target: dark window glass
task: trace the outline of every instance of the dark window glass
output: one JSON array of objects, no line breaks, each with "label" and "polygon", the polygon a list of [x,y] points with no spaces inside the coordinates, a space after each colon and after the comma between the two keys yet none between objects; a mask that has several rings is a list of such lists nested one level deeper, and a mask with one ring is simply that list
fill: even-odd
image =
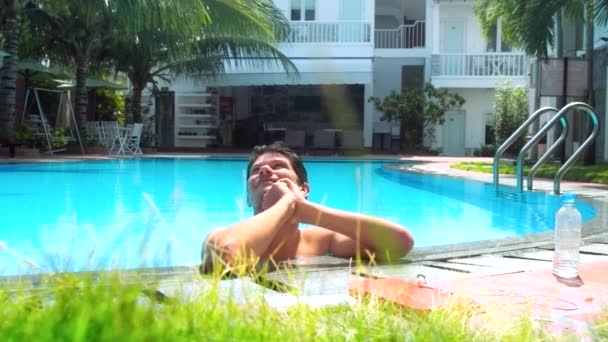
[{"label": "dark window glass", "polygon": [[291,12],[291,20],[294,21],[300,21],[301,19],[300,15],[301,11],[298,9],[296,10],[292,9]]},{"label": "dark window glass", "polygon": [[491,29],[490,36],[488,37],[487,48],[487,52],[497,52],[497,38],[496,40],[497,32],[497,28],[496,24],[494,24]]},{"label": "dark window glass", "polygon": [[309,9],[305,10],[305,20],[308,21],[314,21],[315,19],[315,10],[313,9]]},{"label": "dark window glass", "polygon": [[304,6],[305,14],[304,12],[305,20],[307,21],[311,21],[315,20],[315,6],[316,0],[304,0]]},{"label": "dark window glass", "polygon": [[291,20],[294,21],[298,21],[302,20],[301,16],[302,8],[302,4],[301,0],[291,0]]}]

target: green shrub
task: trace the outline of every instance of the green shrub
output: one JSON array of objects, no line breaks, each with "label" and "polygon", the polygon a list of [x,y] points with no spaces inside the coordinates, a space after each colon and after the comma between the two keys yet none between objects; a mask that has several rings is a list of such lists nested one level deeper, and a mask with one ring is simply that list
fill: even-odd
[{"label": "green shrub", "polygon": [[475,155],[473,156],[484,157],[493,157],[496,152],[497,148],[495,145],[488,144],[486,145],[481,145],[480,148],[474,150],[473,154]]},{"label": "green shrub", "polygon": [[[495,100],[496,128],[496,137],[500,146],[503,143],[521,126],[528,116],[528,91],[527,87],[513,87],[510,82],[506,82],[496,89]],[[524,133],[520,138],[516,140],[506,152],[515,156],[527,141]]]},{"label": "green shrub", "polygon": [[37,142],[33,134],[33,132],[30,126],[25,124],[21,124],[16,127],[14,134],[14,139],[13,139],[16,144],[22,145],[34,148]]},{"label": "green shrub", "polygon": [[61,137],[61,139],[56,139],[58,140],[53,141],[53,147],[58,148],[66,148],[69,143],[69,140],[67,136],[64,128],[56,128],[54,131],[54,135],[57,137]]},{"label": "green shrub", "polygon": [[102,89],[98,89],[95,91],[96,101],[95,108],[98,118],[96,119],[103,121],[116,121],[120,124],[124,124],[125,120],[124,107],[125,109],[125,97],[114,90]]}]

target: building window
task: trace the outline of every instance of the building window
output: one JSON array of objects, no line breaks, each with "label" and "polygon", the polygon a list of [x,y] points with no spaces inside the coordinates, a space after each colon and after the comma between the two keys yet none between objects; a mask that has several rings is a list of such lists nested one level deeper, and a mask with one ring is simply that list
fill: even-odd
[{"label": "building window", "polygon": [[495,129],[496,121],[496,117],[494,113],[486,113],[485,116],[485,145],[494,145],[496,142],[496,135]]},{"label": "building window", "polygon": [[[511,52],[512,48],[502,39],[502,32],[498,29],[498,25],[496,22],[491,29],[490,35],[487,42],[487,52]],[[500,42],[500,45],[497,43]]]},{"label": "building window", "polygon": [[402,82],[402,90],[406,91],[418,89],[422,89],[424,85],[424,65],[403,65],[401,74]]},{"label": "building window", "polygon": [[291,0],[291,21],[300,21],[304,20],[307,21],[311,21],[315,20],[315,0]]}]

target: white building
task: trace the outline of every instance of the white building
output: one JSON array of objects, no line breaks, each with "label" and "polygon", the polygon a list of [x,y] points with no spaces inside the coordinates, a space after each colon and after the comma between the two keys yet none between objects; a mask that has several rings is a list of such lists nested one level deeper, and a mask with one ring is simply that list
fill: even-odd
[{"label": "white building", "polygon": [[[288,75],[278,68],[243,68],[233,70],[213,81],[175,81],[169,88],[175,92],[175,115],[174,138],[175,146],[205,147],[215,141],[215,126],[219,125],[224,144],[259,143],[260,130],[279,138],[287,137],[289,143],[320,147],[332,147],[334,133],[341,132],[343,146],[386,148],[392,135],[398,135],[398,125],[381,122],[381,116],[367,100],[371,96],[383,98],[392,91],[420,85],[427,81],[461,95],[467,100],[461,112],[447,114],[445,124],[436,131],[436,145],[445,155],[469,155],[486,142],[486,124],[493,120],[494,89],[505,79],[516,85],[529,84],[529,62],[523,53],[514,52],[500,40],[500,23],[497,23],[496,35],[489,41],[482,36],[480,25],[473,12],[473,1],[451,0],[274,0],[290,21],[293,30],[290,40],[279,47],[297,65],[300,75]],[[225,133],[230,124],[234,126],[233,135]]]}]

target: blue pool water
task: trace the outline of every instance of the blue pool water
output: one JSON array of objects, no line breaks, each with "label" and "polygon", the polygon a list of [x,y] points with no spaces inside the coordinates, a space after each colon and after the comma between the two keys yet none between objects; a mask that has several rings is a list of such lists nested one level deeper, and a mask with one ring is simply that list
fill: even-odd
[{"label": "blue pool water", "polygon": [[[0,275],[45,271],[97,269],[115,267],[194,265],[199,262],[201,244],[208,232],[252,215],[251,209],[246,205],[245,182],[246,159],[134,159],[126,160],[0,165],[0,212],[2,219],[0,239],[7,248],[0,249]],[[334,207],[382,217],[399,222],[411,230],[416,240],[416,246],[429,246],[517,236],[551,230],[555,213],[559,207],[559,198],[545,193],[524,193],[522,197],[515,191],[504,189],[497,195],[492,185],[458,179],[389,170],[387,161],[347,161],[305,160],[311,186],[309,199]],[[586,221],[596,215],[592,206],[579,202],[578,207]],[[26,258],[37,265],[39,269],[29,267]]]}]

